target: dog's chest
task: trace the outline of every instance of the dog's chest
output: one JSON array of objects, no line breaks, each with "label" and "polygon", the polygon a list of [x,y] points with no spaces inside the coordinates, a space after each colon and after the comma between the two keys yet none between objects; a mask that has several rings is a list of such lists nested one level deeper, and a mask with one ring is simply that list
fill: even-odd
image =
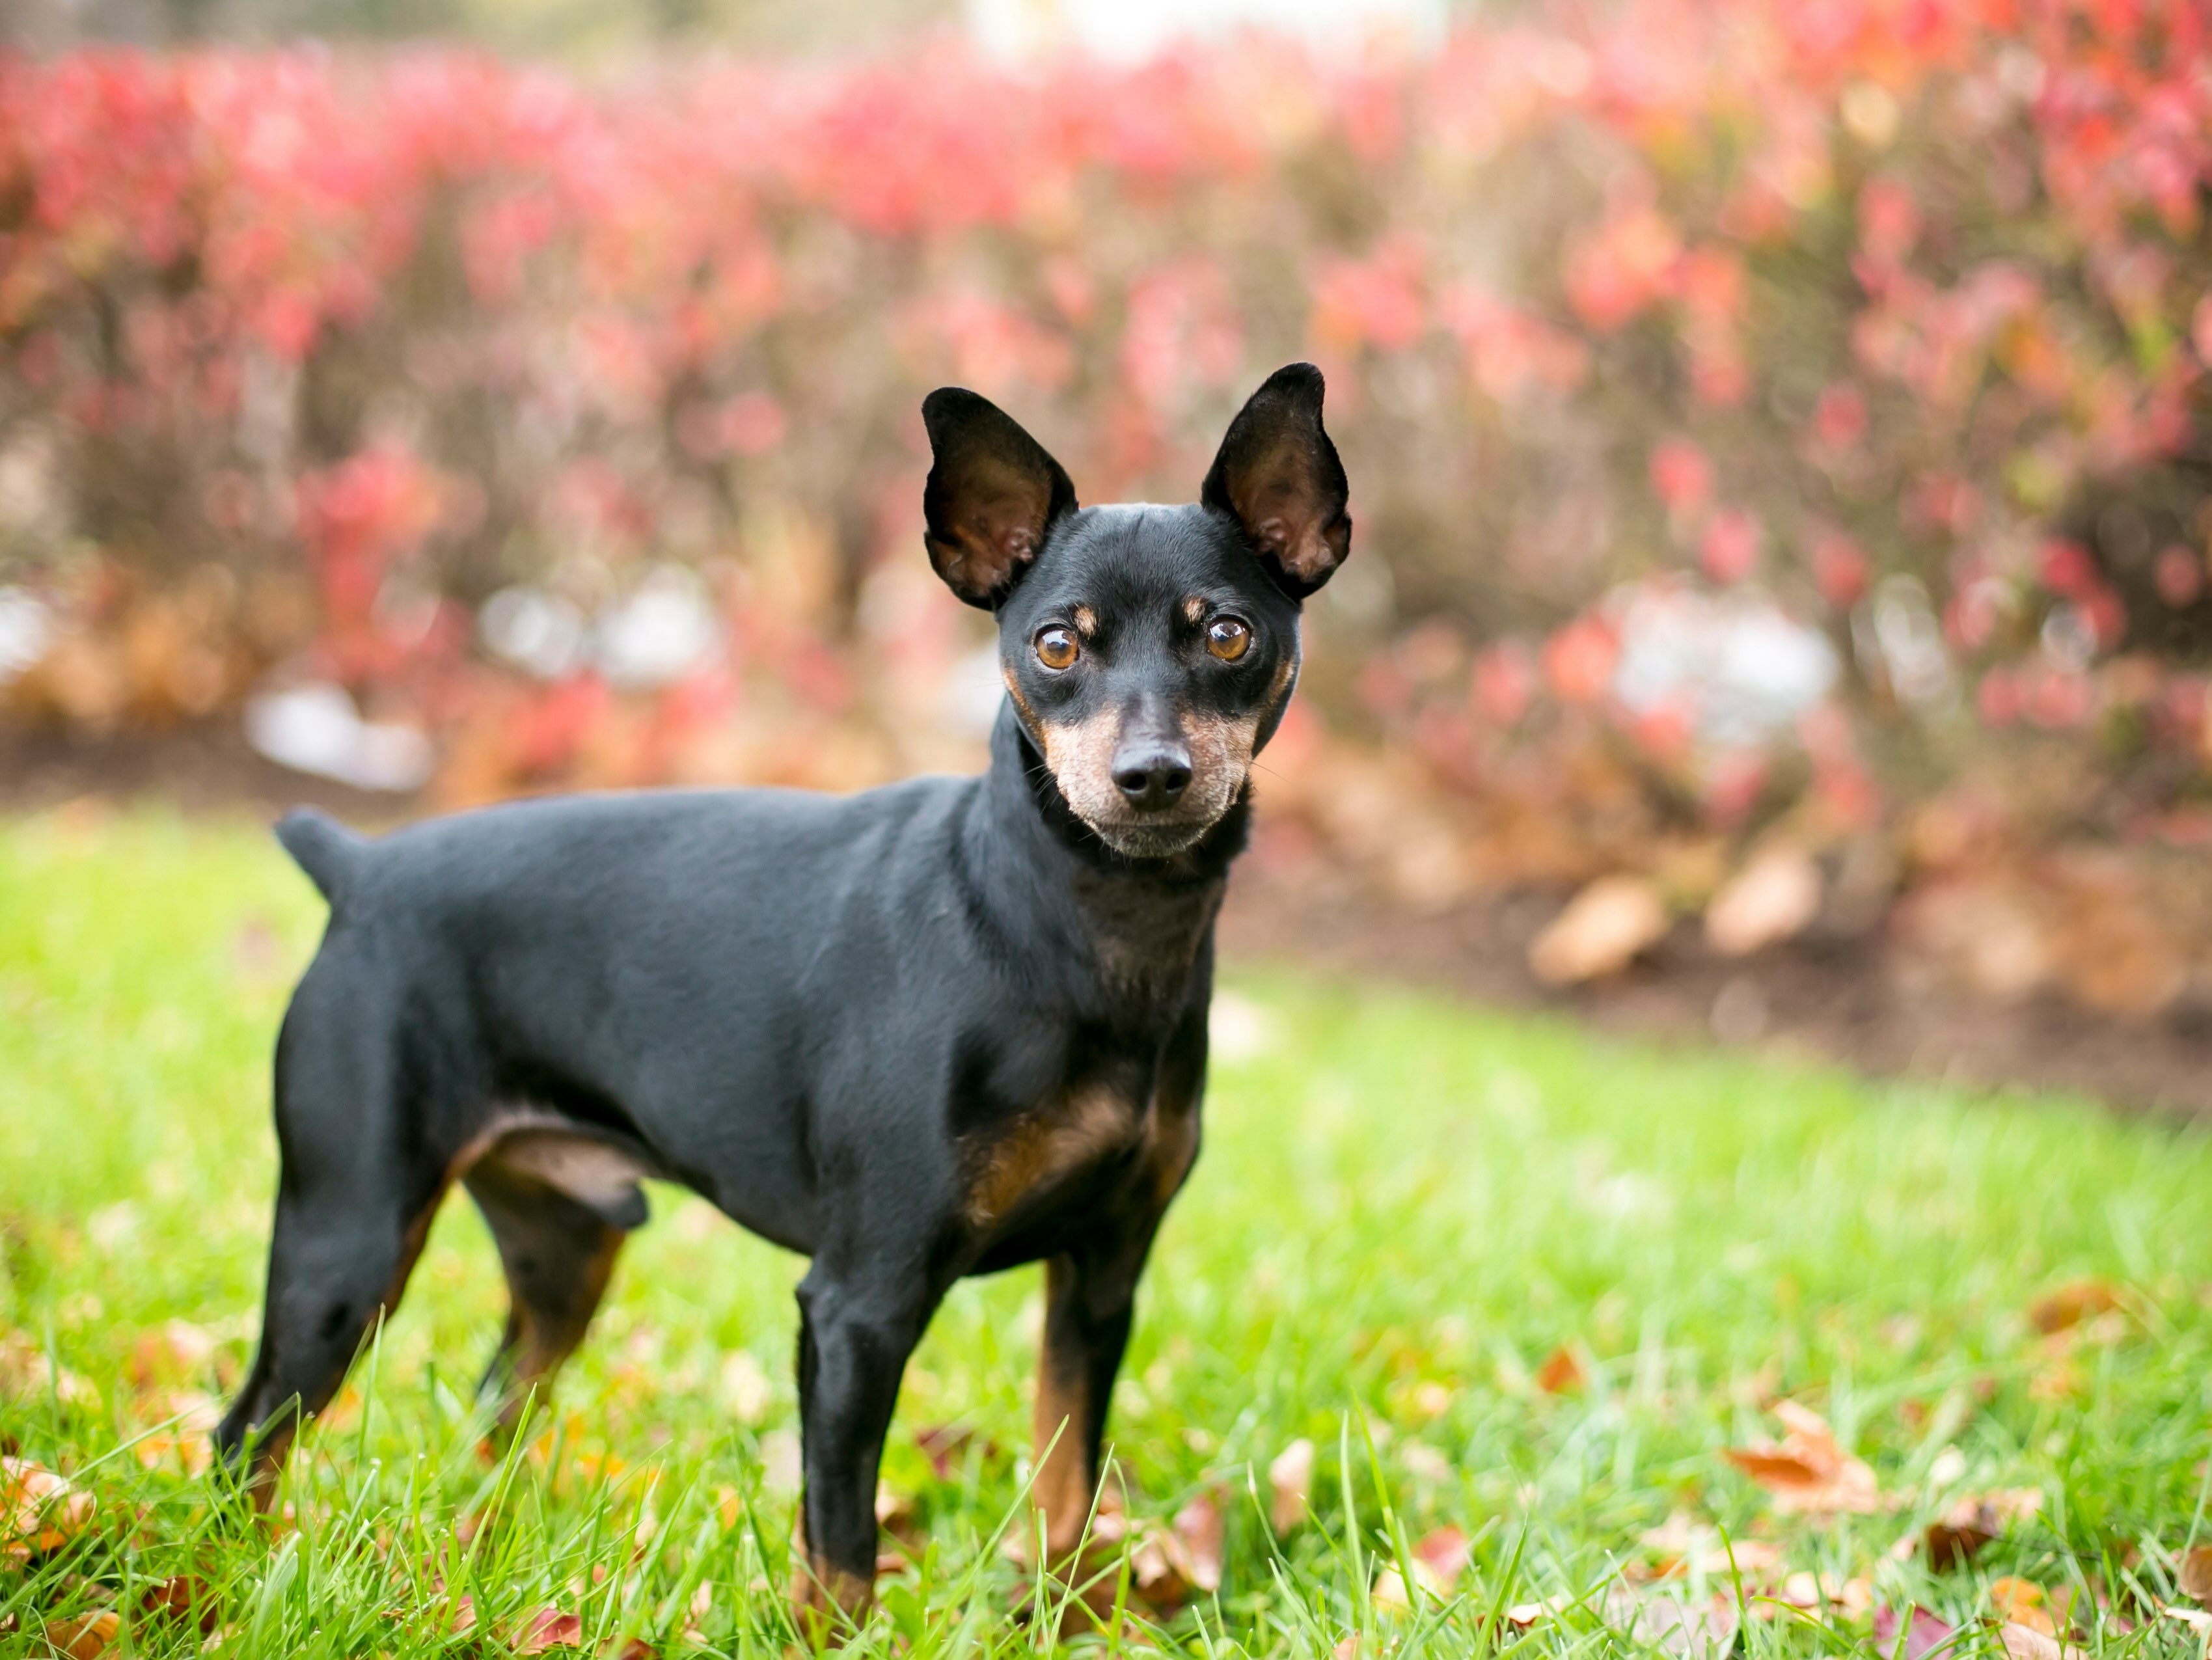
[{"label": "dog's chest", "polygon": [[1164,1207],[1188,1171],[1197,1146],[1195,1104],[1155,1087],[1143,1096],[1103,1085],[1086,1085],[1065,1092],[971,1139],[967,1150],[963,1215],[978,1236],[992,1236],[1050,1209],[1056,1201],[1082,1193],[1105,1202]]}]

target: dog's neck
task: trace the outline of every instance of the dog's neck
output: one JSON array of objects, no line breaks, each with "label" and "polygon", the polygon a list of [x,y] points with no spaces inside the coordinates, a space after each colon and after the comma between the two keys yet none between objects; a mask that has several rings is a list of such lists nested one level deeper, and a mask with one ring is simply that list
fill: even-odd
[{"label": "dog's neck", "polygon": [[1075,815],[1009,706],[1003,708],[993,733],[990,767],[980,783],[980,829],[993,844],[987,857],[1010,864],[989,884],[1034,921],[1044,910],[1060,921],[1062,943],[1086,959],[1112,1000],[1165,1013],[1179,1010],[1188,997],[1194,966],[1206,950],[1231,865],[1248,839],[1250,808],[1246,794],[1190,849],[1165,859],[1136,859],[1115,852]]}]

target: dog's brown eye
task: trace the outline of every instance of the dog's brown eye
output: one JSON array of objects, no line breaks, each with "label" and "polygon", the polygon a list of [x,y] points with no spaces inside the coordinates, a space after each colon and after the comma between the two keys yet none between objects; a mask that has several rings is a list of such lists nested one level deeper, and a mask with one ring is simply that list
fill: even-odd
[{"label": "dog's brown eye", "polygon": [[1034,647],[1038,660],[1047,667],[1054,670],[1065,670],[1075,661],[1079,654],[1077,638],[1069,628],[1053,626],[1042,629],[1036,637]]},{"label": "dog's brown eye", "polygon": [[1209,624],[1206,632],[1207,648],[1212,654],[1224,661],[1234,661],[1241,658],[1248,649],[1251,635],[1249,626],[1237,618],[1225,617],[1216,619]]}]

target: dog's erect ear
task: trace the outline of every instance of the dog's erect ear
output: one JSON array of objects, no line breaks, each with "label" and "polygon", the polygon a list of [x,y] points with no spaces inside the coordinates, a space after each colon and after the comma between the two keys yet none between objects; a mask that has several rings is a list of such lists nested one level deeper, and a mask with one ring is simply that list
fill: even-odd
[{"label": "dog's erect ear", "polygon": [[935,571],[961,599],[978,607],[996,608],[1039,550],[1050,524],[1078,505],[1073,487],[1066,471],[1025,430],[988,400],[963,388],[945,387],[930,393],[921,407],[934,458],[925,488],[926,543]]},{"label": "dog's erect ear", "polygon": [[1352,526],[1346,509],[1349,484],[1338,455],[1322,425],[1323,376],[1311,363],[1293,363],[1277,371],[1254,393],[1229,429],[1202,487],[1202,503],[1228,513],[1240,522],[1273,581],[1293,599],[1302,600],[1325,583],[1348,555]]}]

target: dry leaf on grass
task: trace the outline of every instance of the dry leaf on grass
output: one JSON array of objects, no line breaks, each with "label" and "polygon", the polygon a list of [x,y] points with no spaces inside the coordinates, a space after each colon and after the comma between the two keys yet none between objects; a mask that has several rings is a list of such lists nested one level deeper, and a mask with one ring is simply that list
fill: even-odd
[{"label": "dry leaf on grass", "polygon": [[2039,1488],[2014,1488],[1962,1498],[1923,1531],[1923,1542],[1931,1571],[1947,1572],[1968,1562],[1982,1548],[2002,1533],[2008,1525],[2031,1518],[2040,1510],[2044,1495]]},{"label": "dry leaf on grass", "polygon": [[1507,1623],[1517,1631],[1527,1631],[1540,1622],[1555,1618],[1576,1604],[1574,1599],[1560,1594],[1548,1598],[1511,1605],[1506,1611],[1504,1617]]},{"label": "dry leaf on grass", "polygon": [[1721,1593],[1694,1599],[1657,1586],[1636,1586],[1617,1583],[1607,1596],[1602,1613],[1606,1624],[1631,1641],[1655,1646],[1673,1656],[1717,1660],[1734,1648],[1741,1622],[1741,1612],[1734,1598]]},{"label": "dry leaf on grass", "polygon": [[74,1487],[66,1479],[29,1460],[0,1456],[0,1554],[19,1561],[56,1549],[85,1525],[93,1507],[90,1495]]},{"label": "dry leaf on grass", "polygon": [[1443,1415],[1451,1408],[1455,1398],[1455,1391],[1449,1386],[1435,1379],[1421,1382],[1414,1389],[1410,1402],[1413,1410],[1425,1420],[1433,1420]]},{"label": "dry leaf on grass", "polygon": [[2085,1660],[2085,1651],[2070,1644],[2062,1644],[2054,1635],[2028,1626],[2008,1622],[1998,1627],[1999,1640],[2012,1660]]},{"label": "dry leaf on grass", "polygon": [[105,1610],[66,1620],[47,1622],[44,1627],[44,1638],[53,1653],[68,1660],[95,1660],[114,1643],[120,1628],[120,1618],[113,1610]]},{"label": "dry leaf on grass", "polygon": [[1390,1614],[1401,1614],[1412,1609],[1412,1598],[1402,1574],[1396,1566],[1389,1566],[1382,1569],[1377,1575],[1370,1591],[1370,1602],[1375,1608]]},{"label": "dry leaf on grass", "polygon": [[720,1369],[719,1387],[721,1402],[735,1421],[751,1428],[764,1424],[774,1401],[774,1386],[759,1360],[749,1350],[735,1349],[726,1356]]},{"label": "dry leaf on grass", "polygon": [[211,1636],[220,1623],[221,1607],[209,1582],[194,1575],[179,1575],[156,1582],[141,1596],[137,1605],[142,1617],[194,1624],[203,1637]]},{"label": "dry leaf on grass", "polygon": [[1824,1609],[1838,1610],[1851,1620],[1863,1617],[1873,1607],[1872,1578],[1862,1575],[1840,1582],[1805,1570],[1784,1575],[1777,1589],[1753,1606],[1752,1612],[1759,1618],[1778,1618],[1785,1608],[1814,1613]]},{"label": "dry leaf on grass", "polygon": [[[1157,1614],[1171,1615],[1195,1593],[1212,1594],[1220,1587],[1224,1555],[1224,1526],[1217,1497],[1204,1493],[1183,1505],[1169,1527],[1151,1520],[1133,1522],[1118,1510],[1102,1505],[1093,1522],[1090,1546],[1079,1572],[1086,1578],[1097,1574],[1098,1585],[1110,1596],[1114,1574],[1103,1566],[1103,1554],[1128,1541],[1130,1586],[1136,1598]],[[1031,1554],[1027,1548],[1006,1553],[1019,1560]]]},{"label": "dry leaf on grass", "polygon": [[1616,973],[1664,936],[1670,924],[1666,905],[1656,885],[1643,877],[1618,874],[1599,879],[1582,890],[1529,946],[1530,970],[1545,985],[1566,986]]},{"label": "dry leaf on grass", "polygon": [[904,1548],[918,1548],[923,1538],[918,1518],[918,1502],[915,1495],[897,1491],[879,1482],[873,1507],[879,1529]]},{"label": "dry leaf on grass", "polygon": [[1876,1480],[1869,1466],[1841,1449],[1824,1418],[1796,1402],[1783,1400],[1772,1408],[1788,1431],[1782,1444],[1724,1450],[1729,1461],[1773,1495],[1776,1511],[1786,1514],[1870,1513],[1881,1507]]},{"label": "dry leaf on grass", "polygon": [[[975,1444],[975,1431],[972,1426],[955,1423],[927,1426],[915,1431],[915,1444],[927,1457],[933,1473],[940,1480],[949,1480],[964,1461],[970,1445]],[[980,1444],[980,1452],[986,1461],[997,1456],[997,1445],[987,1439]]]},{"label": "dry leaf on grass", "polygon": [[1183,1547],[1185,1576],[1194,1589],[1208,1593],[1217,1590],[1221,1582],[1224,1543],[1224,1525],[1218,1505],[1212,1494],[1200,1494],[1184,1505],[1174,1517],[1173,1535]]},{"label": "dry leaf on grass", "polygon": [[2178,1584],[2183,1594],[2201,1603],[2212,1601],[2212,1544],[2193,1546],[2182,1557],[2179,1568]]},{"label": "dry leaf on grass", "polygon": [[1540,1389],[1547,1394],[1556,1395],[1581,1390],[1588,1383],[1584,1369],[1571,1350],[1563,1346],[1554,1349],[1535,1372],[1534,1380]]},{"label": "dry leaf on grass", "polygon": [[1742,957],[1794,937],[1809,925],[1819,913],[1822,895],[1822,879],[1814,860],[1801,848],[1778,845],[1758,854],[1714,897],[1705,915],[1705,933],[1708,943],[1723,956]]},{"label": "dry leaf on grass", "polygon": [[99,1390],[80,1374],[52,1362],[43,1347],[27,1333],[9,1332],[0,1335],[0,1397],[37,1398],[50,1393],[63,1404],[95,1411],[101,1402]]},{"label": "dry leaf on grass", "polygon": [[1412,1547],[1415,1575],[1440,1597],[1449,1597],[1471,1560],[1472,1544],[1462,1529],[1449,1525],[1432,1530]]},{"label": "dry leaf on grass", "polygon": [[2016,1576],[2005,1576],[1992,1582],[1989,1591],[1999,1619],[2058,1636],[2067,1635],[2084,1600],[2083,1594],[2073,1585],[2048,1586]]},{"label": "dry leaf on grass", "polygon": [[511,1645],[515,1654],[526,1656],[538,1655],[556,1648],[572,1648],[582,1646],[584,1633],[581,1618],[549,1606],[539,1608],[526,1617],[517,1630]]},{"label": "dry leaf on grass", "polygon": [[1917,1605],[1903,1614],[1887,1607],[1875,1612],[1872,1633],[1875,1649],[1886,1659],[1901,1656],[1901,1660],[1923,1660],[1953,1651],[1965,1639],[1963,1632]]},{"label": "dry leaf on grass", "polygon": [[763,1435],[758,1443],[763,1487],[771,1494],[795,1497],[801,1489],[803,1476],[803,1454],[799,1436],[792,1431],[779,1429]]},{"label": "dry leaf on grass", "polygon": [[218,1343],[215,1336],[203,1328],[180,1319],[173,1319],[141,1335],[125,1366],[125,1375],[135,1386],[143,1389],[159,1383],[191,1380],[203,1375],[217,1357]]},{"label": "dry leaf on grass", "polygon": [[1310,1438],[1300,1438],[1291,1442],[1270,1463],[1268,1472],[1271,1489],[1270,1523],[1277,1536],[1286,1535],[1300,1525],[1306,1515],[1316,1459],[1316,1447]]},{"label": "dry leaf on grass", "polygon": [[2094,1316],[2119,1310],[2123,1306],[2119,1290],[2107,1280],[2086,1279],[2063,1286],[2045,1295],[2031,1306],[2028,1315],[2039,1332],[2047,1335],[2070,1329]]}]

